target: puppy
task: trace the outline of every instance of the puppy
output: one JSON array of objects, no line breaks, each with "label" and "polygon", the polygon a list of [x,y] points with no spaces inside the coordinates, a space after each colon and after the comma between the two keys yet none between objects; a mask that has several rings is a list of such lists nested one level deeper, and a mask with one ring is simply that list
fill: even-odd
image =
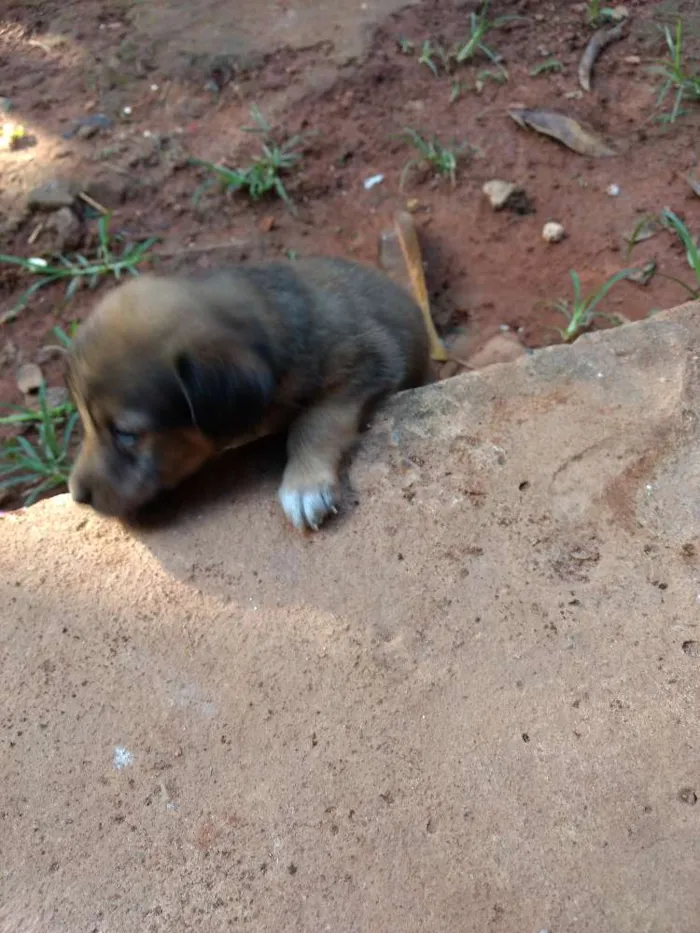
[{"label": "puppy", "polygon": [[145,274],[109,292],[78,331],[69,358],[68,382],[83,424],[84,440],[68,484],[73,498],[107,515],[127,517],[167,488],[175,486],[217,453],[266,434],[288,429],[287,462],[278,496],[285,514],[294,527],[316,529],[337,507],[339,463],[355,441],[362,417],[386,395],[424,382],[429,366],[428,340],[420,309],[408,294],[379,271],[340,259],[311,259],[292,263],[249,265],[192,278],[162,278]]}]

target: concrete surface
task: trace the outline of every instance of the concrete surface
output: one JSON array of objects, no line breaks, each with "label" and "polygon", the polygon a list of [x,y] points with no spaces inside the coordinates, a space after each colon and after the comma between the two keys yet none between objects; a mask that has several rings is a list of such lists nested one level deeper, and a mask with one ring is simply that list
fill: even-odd
[{"label": "concrete surface", "polygon": [[378,25],[394,13],[413,4],[417,0],[371,0],[349,3],[337,0],[284,0],[262,3],[257,0],[204,0],[187,4],[180,0],[158,0],[145,4],[124,0],[129,10],[128,15],[136,34],[149,42],[162,71],[178,71],[178,65],[227,60],[234,69],[245,68],[273,55],[314,48],[322,50],[327,58],[327,68],[310,76],[302,76],[302,82],[309,86],[323,80],[322,71],[330,82],[339,67],[363,60]]},{"label": "concrete surface", "polygon": [[700,304],[651,320],[397,397],[376,421],[349,471],[353,491],[344,518],[308,540],[289,532],[273,500],[278,468],[272,448],[248,449],[185,489],[165,510],[169,518],[130,533],[59,498],[1,521],[0,930],[4,933],[133,933],[236,930],[353,933],[504,931],[695,933],[700,929],[700,580],[698,423]]}]

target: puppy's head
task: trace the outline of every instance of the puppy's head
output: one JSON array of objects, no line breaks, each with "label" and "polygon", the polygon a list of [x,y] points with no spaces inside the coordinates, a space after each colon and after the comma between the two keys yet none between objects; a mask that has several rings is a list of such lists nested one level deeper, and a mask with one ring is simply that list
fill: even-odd
[{"label": "puppy's head", "polygon": [[68,484],[74,499],[108,515],[125,516],[195,471],[222,446],[222,442],[256,429],[274,392],[274,377],[266,360],[265,343],[255,322],[255,309],[229,318],[226,308],[236,297],[229,292],[186,281],[143,276],[115,289],[103,300],[79,331],[70,354],[68,381],[83,424],[84,440]]}]

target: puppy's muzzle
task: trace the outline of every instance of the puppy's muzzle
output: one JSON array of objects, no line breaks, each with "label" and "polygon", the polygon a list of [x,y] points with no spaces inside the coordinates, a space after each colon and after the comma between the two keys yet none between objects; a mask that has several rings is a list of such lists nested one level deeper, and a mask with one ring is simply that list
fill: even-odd
[{"label": "puppy's muzzle", "polygon": [[74,501],[79,504],[86,505],[92,505],[92,489],[89,483],[72,474],[68,484],[69,491]]}]

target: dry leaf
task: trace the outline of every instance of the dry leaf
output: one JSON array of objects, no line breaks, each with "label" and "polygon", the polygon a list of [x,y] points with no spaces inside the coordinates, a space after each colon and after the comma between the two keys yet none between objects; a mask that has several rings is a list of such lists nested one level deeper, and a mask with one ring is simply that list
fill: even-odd
[{"label": "dry leaf", "polygon": [[597,30],[590,40],[581,59],[578,70],[579,83],[585,91],[591,91],[591,75],[594,64],[600,54],[609,44],[622,38],[624,33],[624,21],[613,28],[605,28]]},{"label": "dry leaf", "polygon": [[655,274],[657,266],[655,260],[651,260],[641,266],[633,268],[628,272],[627,279],[632,282],[641,286],[647,286]]},{"label": "dry leaf", "polygon": [[574,119],[564,114],[544,109],[532,109],[521,107],[513,107],[508,109],[508,115],[520,126],[524,128],[530,128],[544,135],[550,136],[577,153],[587,156],[596,157],[606,157],[615,155],[614,151],[607,146],[599,137],[585,129]]},{"label": "dry leaf", "polygon": [[410,292],[420,306],[429,340],[431,359],[438,361],[446,361],[448,357],[447,351],[435,329],[430,310],[429,300],[424,276],[421,250],[412,217],[407,211],[398,211],[395,216],[393,229],[381,233],[379,245],[379,258],[380,264],[391,278]]}]

